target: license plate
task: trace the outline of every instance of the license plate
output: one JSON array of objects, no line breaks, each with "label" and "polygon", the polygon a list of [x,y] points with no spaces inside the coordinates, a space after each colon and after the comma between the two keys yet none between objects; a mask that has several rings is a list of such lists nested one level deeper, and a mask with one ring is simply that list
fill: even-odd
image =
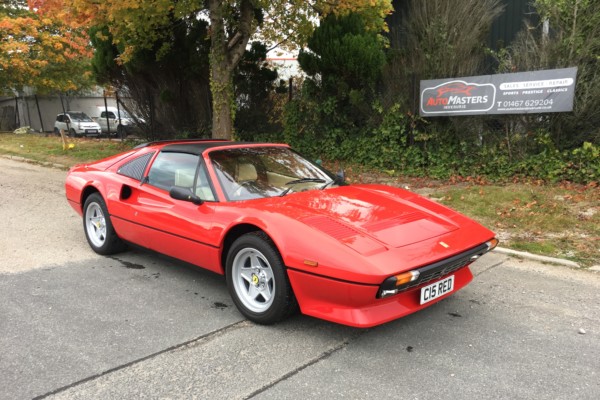
[{"label": "license plate", "polygon": [[98,133],[96,129],[88,129],[87,128],[86,133]]},{"label": "license plate", "polygon": [[434,300],[439,297],[451,292],[454,287],[454,275],[451,276],[424,287],[421,289],[420,298],[420,304],[424,304]]}]

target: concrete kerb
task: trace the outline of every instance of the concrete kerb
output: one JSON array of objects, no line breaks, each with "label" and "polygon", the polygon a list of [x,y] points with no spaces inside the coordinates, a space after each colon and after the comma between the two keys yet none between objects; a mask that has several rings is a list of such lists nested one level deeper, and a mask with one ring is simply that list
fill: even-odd
[{"label": "concrete kerb", "polygon": [[581,266],[573,261],[557,258],[539,255],[534,254],[522,251],[519,251],[500,247],[496,247],[493,251],[497,253],[515,257],[518,257],[526,259],[540,262],[553,264],[565,266],[575,268],[581,268]]},{"label": "concrete kerb", "polygon": [[21,156],[7,155],[0,155],[0,157],[7,159],[9,159],[15,161],[28,163],[56,169],[64,170],[68,170],[70,168],[69,167],[62,164],[56,163],[46,162],[29,159]]}]

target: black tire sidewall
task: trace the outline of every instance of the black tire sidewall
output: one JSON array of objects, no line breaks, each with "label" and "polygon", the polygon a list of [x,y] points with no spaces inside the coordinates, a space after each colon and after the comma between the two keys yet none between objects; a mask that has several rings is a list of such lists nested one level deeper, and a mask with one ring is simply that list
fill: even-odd
[{"label": "black tire sidewall", "polygon": [[[226,277],[228,289],[231,297],[239,311],[247,318],[252,321],[257,323],[266,325],[275,323],[286,317],[294,311],[296,307],[296,303],[282,258],[272,241],[263,232],[253,232],[239,237],[233,244],[229,250],[226,265]],[[250,310],[243,304],[239,298],[234,285],[233,266],[233,261],[241,249],[252,248],[263,254],[269,263],[272,270],[275,283],[275,290],[273,302],[266,311],[258,313]]]}]

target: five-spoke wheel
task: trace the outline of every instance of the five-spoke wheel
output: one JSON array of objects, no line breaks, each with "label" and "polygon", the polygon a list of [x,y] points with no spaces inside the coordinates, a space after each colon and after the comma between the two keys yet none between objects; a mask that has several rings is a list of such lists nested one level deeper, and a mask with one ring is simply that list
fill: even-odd
[{"label": "five-spoke wheel", "polygon": [[110,220],[106,205],[102,197],[97,193],[92,193],[86,200],[84,204],[83,223],[86,237],[91,248],[97,253],[105,255],[113,254],[123,250],[125,246],[121,240],[116,234]]},{"label": "five-spoke wheel", "polygon": [[252,232],[239,237],[232,245],[228,254],[226,271],[228,288],[233,300],[242,314],[252,321],[263,324],[271,324],[284,318],[296,310],[297,304],[292,292],[282,259],[273,243],[267,235],[261,232]]},{"label": "five-spoke wheel", "polygon": [[102,210],[99,204],[94,202],[95,203],[90,203],[86,211],[85,217],[86,225],[86,231],[88,235],[90,241],[97,247],[101,247],[105,243],[106,239],[106,219]]},{"label": "five-spoke wheel", "polygon": [[254,312],[261,312],[267,310],[273,301],[273,294],[276,289],[276,284],[273,275],[273,271],[268,261],[264,255],[254,248],[246,248],[239,251],[235,256],[232,267],[232,272],[233,284],[241,302],[243,303],[245,307]]}]

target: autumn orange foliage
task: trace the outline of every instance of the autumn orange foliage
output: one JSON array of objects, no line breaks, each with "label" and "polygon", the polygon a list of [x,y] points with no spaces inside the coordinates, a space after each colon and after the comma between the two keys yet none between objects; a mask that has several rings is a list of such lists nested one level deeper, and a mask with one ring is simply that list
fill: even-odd
[{"label": "autumn orange foliage", "polygon": [[64,0],[16,0],[0,8],[0,92],[9,93],[20,90],[25,86],[35,87],[39,92],[75,90],[86,84],[91,76],[89,69],[89,61],[93,52],[89,44],[89,40],[82,27],[81,21],[73,21],[68,15]]}]

